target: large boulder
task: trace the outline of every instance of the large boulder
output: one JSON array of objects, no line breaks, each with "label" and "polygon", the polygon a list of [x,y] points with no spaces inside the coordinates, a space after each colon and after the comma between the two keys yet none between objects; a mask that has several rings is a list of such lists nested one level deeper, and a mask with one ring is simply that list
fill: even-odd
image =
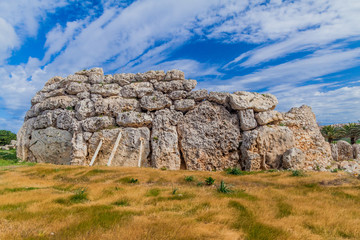
[{"label": "large boulder", "polygon": [[242,160],[242,168],[248,171],[252,171],[272,169],[277,169],[281,167],[283,154],[289,149],[295,147],[295,139],[292,131],[288,127],[282,126],[262,126],[254,130],[244,132],[242,137],[243,141],[241,146]]},{"label": "large boulder", "polygon": [[239,166],[239,155],[238,150],[240,139],[240,135],[239,122],[236,114],[231,114],[225,107],[205,101],[201,103],[194,109],[186,113],[183,120],[178,124],[178,132],[180,136],[180,148],[186,164],[186,168],[192,170],[220,170],[226,168]]},{"label": "large boulder", "polygon": [[274,95],[270,94],[261,94],[253,92],[238,91],[233,94],[230,94],[230,104],[233,109],[236,110],[252,109],[256,112],[261,112],[274,109],[278,103],[277,99]]},{"label": "large boulder", "polygon": [[282,166],[284,169],[299,170],[300,170],[304,168],[305,157],[306,157],[302,150],[301,150],[297,148],[291,148],[284,153],[282,159]]},{"label": "large boulder", "polygon": [[305,105],[293,108],[288,112],[282,115],[284,119],[277,124],[284,126],[286,126],[293,132],[295,140],[295,147],[303,151],[306,155],[306,159],[304,165],[304,169],[311,170],[324,169],[330,166],[332,159],[330,145],[325,140],[321,133],[317,123],[315,115],[312,111],[311,107]]},{"label": "large boulder", "polygon": [[101,139],[103,143],[96,159],[94,165],[106,165],[113,149],[115,145],[115,143],[120,131],[122,135],[120,141],[113,159],[112,158],[111,166],[128,166],[137,167],[140,159],[140,166],[149,166],[148,156],[150,152],[150,145],[149,143],[150,133],[149,129],[145,127],[139,128],[121,128],[107,129],[95,132],[89,140],[88,150],[89,154],[88,162],[89,164],[97,148]]},{"label": "large boulder", "polygon": [[360,160],[360,144],[354,144],[352,145],[353,151],[353,155],[354,159]]},{"label": "large boulder", "polygon": [[338,155],[338,161],[344,161],[353,160],[354,158],[353,154],[353,150],[352,145],[345,141],[341,140],[336,143],[336,144]]},{"label": "large boulder", "polygon": [[64,164],[68,165],[71,161],[71,157],[72,143],[71,145],[72,135],[68,131],[62,130],[57,129],[53,127],[49,127],[49,128],[37,130],[32,131],[31,136],[30,146],[29,148],[36,160],[36,162],[50,163],[59,164]]},{"label": "large boulder", "polygon": [[181,156],[179,150],[178,135],[176,130],[176,126],[183,116],[182,112],[170,111],[168,108],[163,110],[157,111],[153,122],[153,126],[151,135],[152,157],[151,155],[152,166],[156,168],[160,168],[164,167],[171,170],[176,170],[180,169],[181,165]]}]

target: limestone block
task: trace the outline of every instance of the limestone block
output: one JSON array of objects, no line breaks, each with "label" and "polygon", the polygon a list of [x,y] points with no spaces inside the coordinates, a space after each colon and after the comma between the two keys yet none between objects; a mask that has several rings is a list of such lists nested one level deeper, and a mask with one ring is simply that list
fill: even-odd
[{"label": "limestone block", "polygon": [[90,93],[87,91],[83,91],[85,92],[81,92],[76,95],[77,97],[78,98],[82,100],[85,99],[89,99],[90,97]]},{"label": "limestone block", "polygon": [[175,70],[171,70],[167,71],[165,78],[166,81],[177,80],[181,80],[185,79],[184,74],[185,73],[179,70],[173,69]]},{"label": "limestone block", "polygon": [[277,111],[273,110],[269,110],[269,111],[260,112],[255,114],[255,118],[256,118],[258,124],[260,125],[264,125],[275,122],[282,121],[283,119],[283,117],[281,113]]},{"label": "limestone block", "polygon": [[78,123],[75,118],[75,113],[72,111],[64,111],[58,115],[56,120],[56,124],[57,128],[69,131],[70,132],[75,131],[73,130],[78,130]]},{"label": "limestone block", "polygon": [[210,92],[208,98],[209,101],[217,103],[223,105],[227,105],[229,101],[229,95],[230,95],[229,93],[221,92]]},{"label": "limestone block", "polygon": [[183,81],[180,81],[174,80],[172,81],[163,81],[155,82],[154,85],[155,89],[164,93],[169,93],[173,91],[185,90],[184,89]]},{"label": "limestone block", "polygon": [[41,129],[49,127],[53,125],[55,120],[51,111],[46,111],[44,112],[36,118],[36,121],[34,123],[34,129]]},{"label": "limestone block", "polygon": [[254,113],[252,109],[247,109],[245,110],[239,110],[238,113],[238,117],[239,115],[241,129],[245,131],[253,129],[257,127],[257,123],[254,117]]},{"label": "limestone block", "polygon": [[281,162],[283,154],[289,149],[295,147],[295,140],[294,136],[292,132],[288,127],[282,126],[274,126],[270,127],[266,126],[262,126],[254,130],[244,132],[242,136],[243,141],[241,146],[242,160],[242,164],[245,170],[250,171],[265,170],[270,169],[277,169],[281,166]]},{"label": "limestone block", "polygon": [[84,131],[91,132],[95,132],[105,128],[107,128],[115,125],[115,122],[113,118],[106,116],[102,116],[104,117],[94,117],[88,118],[82,121],[82,127]]},{"label": "limestone block", "polygon": [[360,160],[360,144],[354,144],[352,145],[353,151],[353,155],[354,159]]},{"label": "limestone block", "polygon": [[99,84],[104,83],[102,84],[106,83],[104,81],[104,75],[96,73],[92,73],[90,74],[89,75],[89,76],[88,80],[90,84]]},{"label": "limestone block", "polygon": [[74,132],[71,142],[72,144],[71,159],[70,164],[73,165],[85,165],[86,163],[88,150],[87,152],[87,145],[85,140],[83,136],[83,133],[79,132]]},{"label": "limestone block", "polygon": [[146,81],[155,80],[160,81],[165,80],[165,72],[161,70],[160,71],[156,71],[152,70],[145,73],[137,73],[135,76],[136,81]]},{"label": "limestone block", "polygon": [[78,120],[82,120],[88,117],[91,117],[95,115],[94,109],[95,111],[94,104],[90,99],[85,99],[78,102],[75,107],[76,112],[75,115]]},{"label": "limestone block", "polygon": [[202,90],[198,90],[190,92],[188,96],[189,99],[194,99],[196,101],[202,101],[208,98],[208,91],[205,89],[200,89]]},{"label": "limestone block", "polygon": [[253,92],[248,92],[240,91],[230,95],[229,101],[231,106],[234,110],[252,109],[256,112],[261,112],[274,109],[278,103],[277,99],[274,95],[270,94],[261,94]]},{"label": "limestone block", "polygon": [[141,98],[140,103],[141,108],[142,108],[149,111],[159,110],[170,106],[172,103],[172,101],[165,95],[160,92],[155,92],[154,95],[149,96],[145,96]]},{"label": "limestone block", "polygon": [[104,97],[114,96],[119,95],[120,91],[121,88],[116,84],[95,84],[90,88],[90,92],[94,94],[98,94]]},{"label": "limestone block", "polygon": [[193,90],[196,86],[197,85],[197,81],[195,80],[184,80],[183,83],[184,90],[189,91]]},{"label": "limestone block", "polygon": [[168,94],[168,97],[173,100],[178,100],[186,98],[188,94],[187,92],[183,90],[178,90],[180,91],[174,91]]},{"label": "limestone block", "polygon": [[88,84],[81,83],[77,82],[71,82],[67,85],[66,90],[66,91],[68,94],[75,95],[79,93],[87,91],[89,87]]},{"label": "limestone block", "polygon": [[351,144],[348,143],[348,142],[340,140],[336,143],[337,147],[338,155],[338,161],[346,161],[354,159],[353,156],[353,150]]},{"label": "limestone block", "polygon": [[45,87],[46,87],[53,84],[61,82],[63,79],[64,81],[64,78],[59,76],[55,76],[51,78],[45,83]]},{"label": "limestone block", "polygon": [[156,111],[152,130],[151,139],[152,153],[151,158],[153,167],[158,168],[166,167],[168,169],[172,170],[176,170],[180,169],[181,161],[179,149],[178,139],[178,135],[176,129],[176,124],[182,119],[183,115],[178,112],[165,109],[164,110]]},{"label": "limestone block", "polygon": [[43,163],[64,164],[70,164],[71,158],[71,151],[72,147],[71,145],[72,135],[68,132],[64,130],[60,130],[53,127],[49,127],[49,128],[37,130],[32,131],[31,136],[30,146],[30,150],[35,158],[37,162]]},{"label": "limestone block", "polygon": [[231,114],[225,107],[205,101],[199,104],[192,110],[186,113],[183,120],[178,124],[178,131],[180,138],[180,147],[187,169],[194,170],[221,170],[225,168],[239,166],[239,157],[238,150],[240,139],[240,133],[238,117],[234,114]]},{"label": "limestone block", "polygon": [[120,74],[114,74],[113,78],[113,82],[116,83],[122,87],[126,85],[130,84],[130,83],[135,81],[135,74],[129,73],[124,73]]},{"label": "limestone block", "polygon": [[182,99],[180,100],[176,100],[174,103],[175,110],[182,111],[182,112],[186,112],[194,108],[195,107],[195,103],[194,99]]},{"label": "limestone block", "polygon": [[31,159],[32,154],[30,150],[29,150],[31,138],[31,134],[34,129],[33,130],[34,123],[36,120],[36,118],[33,118],[26,120],[20,129],[17,134],[17,157],[22,160],[25,161],[30,161],[34,159]]},{"label": "limestone block", "polygon": [[119,126],[126,127],[134,127],[151,126],[152,121],[152,117],[148,114],[144,113],[131,111],[132,112],[126,112],[118,113],[116,120],[116,122]]},{"label": "limestone block", "polygon": [[125,98],[136,98],[137,96],[136,87],[133,83],[128,85],[127,85],[122,88],[120,92],[120,95]]},{"label": "limestone block", "polygon": [[[89,152],[88,161],[92,158],[99,143],[100,139],[103,139],[103,143],[94,165],[106,165],[110,155],[114,147],[117,138],[120,130],[122,135],[122,136],[114,157],[112,161],[111,166],[118,166],[137,167],[138,165],[139,155],[142,168],[143,167],[149,167],[148,158],[150,151],[150,146],[149,142],[150,138],[150,130],[144,126],[140,128],[121,128],[107,129],[95,132],[89,140],[89,144],[88,151]],[[141,140],[142,142],[142,149],[141,146]]]},{"label": "limestone block", "polygon": [[304,169],[304,165],[306,158],[306,156],[303,151],[297,148],[290,148],[283,154],[282,161],[282,166],[284,169],[299,170]]}]

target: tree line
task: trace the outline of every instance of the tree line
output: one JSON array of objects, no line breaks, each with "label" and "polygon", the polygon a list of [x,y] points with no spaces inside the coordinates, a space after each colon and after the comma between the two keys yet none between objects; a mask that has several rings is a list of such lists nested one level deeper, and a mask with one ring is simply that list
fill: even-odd
[{"label": "tree line", "polygon": [[349,123],[344,125],[340,127],[331,125],[321,127],[321,131],[322,135],[326,138],[329,143],[331,143],[334,141],[344,138],[350,138],[350,140],[351,144],[355,144],[356,142],[360,137],[360,120],[359,123]]},{"label": "tree line", "polygon": [[0,130],[0,146],[7,145],[9,145],[11,141],[12,140],[16,140],[16,134],[15,134],[10,131],[4,130]]}]

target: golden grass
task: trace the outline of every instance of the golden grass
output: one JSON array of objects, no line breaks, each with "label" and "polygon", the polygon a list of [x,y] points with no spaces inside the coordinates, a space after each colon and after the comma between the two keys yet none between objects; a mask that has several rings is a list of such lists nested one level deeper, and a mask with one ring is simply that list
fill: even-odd
[{"label": "golden grass", "polygon": [[[96,167],[62,166],[40,164],[35,166],[9,166],[0,168],[0,239],[165,239],[360,239],[360,180],[343,172],[333,173],[312,172],[302,177],[293,177],[291,172],[267,172],[238,176],[229,175],[224,172],[165,171],[146,168]],[[232,191],[226,194],[216,191],[222,179]],[[208,176],[216,179],[215,184],[210,187],[203,183]]]}]

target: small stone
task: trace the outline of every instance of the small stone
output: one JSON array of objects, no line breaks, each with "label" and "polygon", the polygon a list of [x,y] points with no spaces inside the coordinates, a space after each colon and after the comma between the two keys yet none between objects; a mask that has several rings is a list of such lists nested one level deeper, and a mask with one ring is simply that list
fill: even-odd
[{"label": "small stone", "polygon": [[195,106],[195,101],[192,99],[183,99],[181,100],[176,100],[174,103],[175,110],[182,111],[182,112],[186,112],[194,108]]},{"label": "small stone", "polygon": [[189,99],[194,99],[196,101],[202,101],[208,98],[208,91],[205,89],[200,89],[202,90],[198,90],[190,92],[188,96]]},{"label": "small stone", "polygon": [[245,109],[247,110],[242,110],[238,111],[238,115],[240,120],[240,125],[242,130],[245,131],[253,129],[257,127],[257,123],[254,117],[254,113],[252,109]]}]

